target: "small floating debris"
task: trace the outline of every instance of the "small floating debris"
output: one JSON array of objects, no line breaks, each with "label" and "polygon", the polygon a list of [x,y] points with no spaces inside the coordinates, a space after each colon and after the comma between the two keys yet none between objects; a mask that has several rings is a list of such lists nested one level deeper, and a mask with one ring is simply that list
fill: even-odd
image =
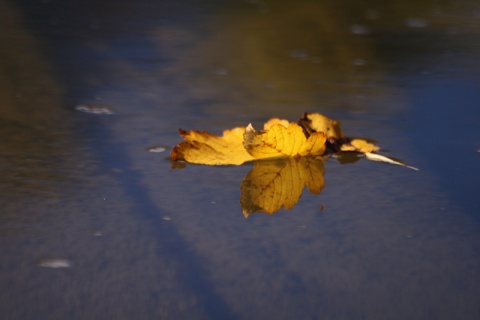
[{"label": "small floating debris", "polygon": [[82,104],[75,106],[75,110],[82,112],[94,114],[114,114],[114,110],[111,107],[103,105],[89,104]]},{"label": "small floating debris", "polygon": [[218,75],[225,76],[227,76],[229,73],[228,69],[224,68],[220,68],[222,69],[218,69],[214,72]]},{"label": "small floating debris", "polygon": [[352,34],[361,35],[367,35],[371,33],[370,28],[367,26],[355,24],[350,27],[350,30]]},{"label": "small floating debris", "polygon": [[428,21],[424,19],[418,18],[410,18],[405,21],[406,26],[407,26],[411,28],[422,28],[427,27],[428,23]]},{"label": "small floating debris", "polygon": [[73,264],[69,261],[65,259],[57,259],[53,258],[51,259],[43,259],[37,264],[41,267],[58,269],[56,268],[70,268],[72,265]]},{"label": "small floating debris", "polygon": [[167,150],[167,147],[163,146],[153,146],[148,148],[147,147],[147,151],[155,153],[159,153],[163,152]]},{"label": "small floating debris", "polygon": [[288,53],[291,58],[302,60],[306,60],[309,58],[309,54],[307,51],[301,50],[292,50],[288,52]]},{"label": "small floating debris", "polygon": [[356,66],[364,66],[366,65],[366,61],[364,59],[358,58],[354,60],[353,63]]},{"label": "small floating debris", "polygon": [[419,169],[415,167],[411,166],[405,164],[394,160],[382,155],[374,153],[368,152],[366,152],[365,155],[367,159],[375,161],[385,162],[390,164],[402,166],[416,171],[419,171]]},{"label": "small floating debris", "polygon": [[367,10],[366,14],[365,14],[367,19],[371,20],[375,20],[378,19],[379,15],[377,11],[373,10]]}]

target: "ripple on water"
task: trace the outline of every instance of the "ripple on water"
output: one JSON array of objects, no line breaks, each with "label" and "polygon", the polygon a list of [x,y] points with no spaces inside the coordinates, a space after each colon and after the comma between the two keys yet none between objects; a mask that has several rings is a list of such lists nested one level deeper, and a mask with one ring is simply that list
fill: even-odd
[{"label": "ripple on water", "polygon": [[67,259],[55,258],[50,258],[46,259],[43,259],[38,262],[38,266],[48,268],[52,268],[56,269],[61,268],[68,268],[72,267],[72,263],[68,260]]},{"label": "ripple on water", "polygon": [[82,112],[94,114],[114,114],[114,112],[113,108],[109,107],[110,106],[91,104],[81,104],[76,106],[75,105],[75,110]]},{"label": "ripple on water", "polygon": [[370,28],[367,26],[355,24],[350,27],[350,30],[352,34],[361,35],[367,35],[371,33]]},{"label": "ripple on water", "polygon": [[407,18],[405,22],[406,26],[412,28],[424,28],[428,26],[428,21],[424,19],[418,18]]},{"label": "ripple on water", "polygon": [[147,151],[155,153],[161,153],[167,150],[167,147],[163,146],[151,146],[153,147],[149,147],[148,146]]}]

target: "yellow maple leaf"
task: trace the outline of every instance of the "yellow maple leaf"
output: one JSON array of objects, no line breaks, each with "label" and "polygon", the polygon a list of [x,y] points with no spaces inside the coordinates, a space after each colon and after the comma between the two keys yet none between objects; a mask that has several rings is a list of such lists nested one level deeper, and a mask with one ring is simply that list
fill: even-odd
[{"label": "yellow maple leaf", "polygon": [[243,213],[245,217],[255,212],[264,212],[272,214],[280,210],[282,206],[287,210],[293,208],[300,198],[305,185],[312,194],[319,194],[324,187],[324,168],[322,159],[304,158],[287,158],[267,161],[255,162],[253,169],[246,176],[241,185],[241,198],[240,200]]},{"label": "yellow maple leaf", "polygon": [[181,143],[174,147],[171,153],[172,160],[182,160],[190,163],[212,165],[239,165],[243,163],[254,159],[245,149],[243,145],[243,138],[245,131],[245,127],[238,127],[233,129],[224,131],[222,136],[215,135],[207,132],[191,130],[192,131],[179,130],[180,134],[186,141]]},{"label": "yellow maple leaf", "polygon": [[312,134],[307,140],[301,127],[294,123],[289,123],[285,120],[274,118],[268,121],[264,126],[266,130],[256,132],[250,124],[247,128],[239,127],[224,131],[222,136],[215,135],[204,131],[188,131],[180,129],[180,135],[186,140],[174,147],[171,153],[172,160],[182,160],[190,163],[212,165],[239,165],[245,162],[260,159],[283,157],[293,157],[315,155],[321,155],[325,148],[325,135],[321,133]]},{"label": "yellow maple leaf", "polygon": [[295,123],[291,123],[286,127],[280,122],[270,126],[268,130],[256,131],[250,124],[246,129],[244,136],[244,146],[248,153],[256,159],[278,158],[285,157],[295,157],[315,155],[320,155],[324,153],[326,137],[322,132],[318,132],[314,133],[307,139],[301,127]]}]

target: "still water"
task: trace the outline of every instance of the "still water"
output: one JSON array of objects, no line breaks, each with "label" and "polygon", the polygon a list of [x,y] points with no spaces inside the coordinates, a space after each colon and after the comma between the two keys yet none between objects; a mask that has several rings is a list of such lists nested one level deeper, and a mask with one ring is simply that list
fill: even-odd
[{"label": "still water", "polygon": [[[121,0],[117,2],[6,0],[0,2],[0,317],[4,319],[480,319],[480,168],[480,5],[476,0],[400,1],[185,1]],[[297,121],[305,111],[320,112],[341,122],[346,136],[372,139],[389,155],[416,167],[421,171],[360,159],[350,163],[332,158],[324,162],[324,189],[316,196],[305,189],[299,202],[290,210],[281,209],[274,214],[254,213],[245,218],[240,203],[242,181],[254,165],[214,167],[187,164],[184,169],[173,169],[168,153],[181,140],[177,128],[205,130],[219,134],[225,129],[252,123],[257,127],[272,116]]]}]

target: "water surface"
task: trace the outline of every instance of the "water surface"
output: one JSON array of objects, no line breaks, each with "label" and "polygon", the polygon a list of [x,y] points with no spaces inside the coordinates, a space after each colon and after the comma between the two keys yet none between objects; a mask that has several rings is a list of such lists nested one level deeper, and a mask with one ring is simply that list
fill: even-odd
[{"label": "water surface", "polygon": [[[478,200],[480,143],[479,78],[480,8],[475,1],[363,1],[290,2],[256,1],[119,1],[109,4],[23,0],[0,3],[0,135],[0,230],[2,258],[0,262],[0,313],[4,319],[266,319],[478,319],[480,315],[480,221]],[[251,122],[258,127],[270,117],[300,118],[304,111],[321,112],[341,122],[346,135],[373,139],[389,154],[421,169],[417,171],[362,159],[345,165],[332,158],[325,162],[324,188],[318,196],[305,191],[294,209],[244,216],[240,204],[240,185],[253,165],[213,167],[191,165],[172,171],[168,151],[181,140],[177,128],[208,130],[214,133]],[[149,152],[150,147],[165,147],[165,152]]]}]

